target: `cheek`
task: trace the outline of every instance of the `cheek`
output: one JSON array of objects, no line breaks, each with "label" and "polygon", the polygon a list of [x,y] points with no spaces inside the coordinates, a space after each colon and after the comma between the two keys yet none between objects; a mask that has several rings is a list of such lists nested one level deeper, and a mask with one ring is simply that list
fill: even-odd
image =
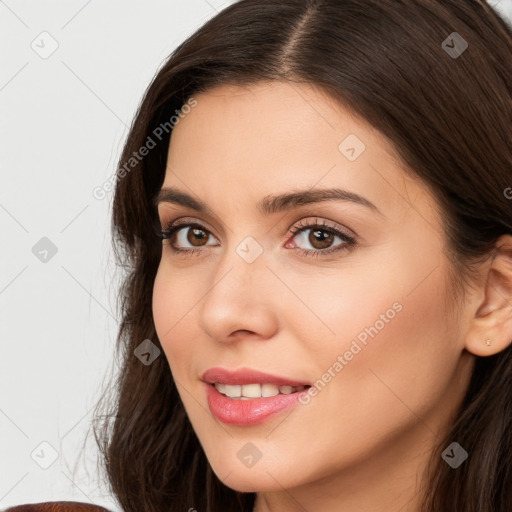
[{"label": "cheek", "polygon": [[[406,267],[395,261],[384,266],[397,280],[383,280],[381,275],[370,271],[332,283],[330,289],[340,289],[344,292],[310,296],[324,322],[336,333],[320,337],[310,325],[302,334],[302,339],[315,339],[315,350],[310,352],[316,362],[319,380],[317,397],[312,398],[312,403],[317,402],[318,420],[312,429],[321,429],[325,417],[324,410],[347,434],[375,440],[387,438],[417,422],[419,417],[426,419],[437,414],[437,408],[449,406],[450,385],[461,353],[457,343],[449,334],[456,331],[445,308],[442,294],[446,288],[446,269],[440,265],[421,285],[417,285],[436,265],[430,265],[423,268]],[[357,452],[363,447],[354,442],[351,449]],[[322,450],[322,442],[318,441],[317,449]]]},{"label": "cheek", "polygon": [[[156,332],[160,341],[166,357],[172,369],[174,375],[183,374],[184,370],[189,367],[192,343],[177,343],[179,339],[190,340],[197,336],[197,328],[192,320],[192,311],[197,300],[197,296],[193,294],[190,282],[181,277],[179,272],[171,272],[166,266],[161,264],[158,270],[154,283],[152,301],[153,316]],[[179,366],[174,363],[180,361]]]}]

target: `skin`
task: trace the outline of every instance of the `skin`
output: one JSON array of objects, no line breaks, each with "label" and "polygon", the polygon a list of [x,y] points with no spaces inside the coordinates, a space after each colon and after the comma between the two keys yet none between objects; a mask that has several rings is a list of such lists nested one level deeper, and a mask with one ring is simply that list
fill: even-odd
[{"label": "skin", "polygon": [[[162,257],[154,285],[153,311],[156,330],[189,418],[216,475],[230,488],[245,492],[258,492],[255,511],[418,512],[418,493],[428,456],[452,419],[468,385],[476,355],[488,356],[505,348],[512,338],[511,306],[512,270],[502,254],[483,265],[479,280],[468,293],[457,317],[449,291],[449,269],[439,211],[426,185],[409,175],[384,136],[313,86],[273,82],[241,87],[224,85],[196,96],[197,104],[173,129],[164,186],[174,186],[205,202],[215,214],[211,216],[180,205],[160,202],[158,210],[162,226],[180,218],[203,225],[210,237],[192,246],[189,228],[183,227],[175,244],[184,249],[200,248],[199,254],[174,254],[168,240],[163,242]],[[293,407],[257,426],[230,426],[217,421],[209,410],[201,374],[215,365],[233,369],[244,367],[314,383],[347,351],[358,334],[373,325],[397,302],[402,308],[364,346],[308,404]],[[255,206],[264,196],[293,190],[339,187],[361,195],[376,205],[382,214],[352,202],[332,201],[307,205],[265,216]],[[300,254],[297,249],[326,250],[306,232],[292,236],[289,230],[300,223],[314,224],[316,219],[356,234],[358,246],[318,257]],[[355,161],[349,161],[337,146],[350,134],[355,134],[367,147]],[[254,238],[264,251],[250,265],[235,250],[248,235]],[[241,463],[236,453],[249,441],[258,447],[262,458],[250,468]],[[328,247],[344,245],[338,237]],[[511,250],[509,237],[500,240]]]}]

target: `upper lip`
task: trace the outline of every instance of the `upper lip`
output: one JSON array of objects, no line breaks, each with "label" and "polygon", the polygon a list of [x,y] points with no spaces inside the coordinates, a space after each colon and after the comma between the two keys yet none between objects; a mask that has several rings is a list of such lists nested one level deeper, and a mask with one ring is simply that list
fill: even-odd
[{"label": "upper lip", "polygon": [[294,387],[310,385],[309,383],[275,375],[273,375],[248,368],[242,368],[235,370],[230,370],[219,367],[207,369],[202,375],[201,380],[210,384],[219,383],[240,385],[257,383],[262,384],[273,384],[279,386],[289,385]]}]

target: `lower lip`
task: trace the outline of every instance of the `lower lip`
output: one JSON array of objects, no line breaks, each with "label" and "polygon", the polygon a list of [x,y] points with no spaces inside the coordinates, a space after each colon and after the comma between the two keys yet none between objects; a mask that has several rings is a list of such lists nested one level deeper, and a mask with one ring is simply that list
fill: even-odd
[{"label": "lower lip", "polygon": [[272,397],[252,398],[247,400],[235,399],[229,398],[217,391],[214,385],[205,383],[208,403],[211,413],[220,421],[227,424],[245,426],[258,424],[298,403],[301,394],[307,393],[308,387],[299,392],[287,394],[279,394]]}]

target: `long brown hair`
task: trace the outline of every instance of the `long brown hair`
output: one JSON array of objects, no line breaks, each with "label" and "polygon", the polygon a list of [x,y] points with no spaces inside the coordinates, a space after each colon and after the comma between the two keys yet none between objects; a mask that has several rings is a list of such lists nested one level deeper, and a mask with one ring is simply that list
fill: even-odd
[{"label": "long brown hair", "polygon": [[[116,262],[125,272],[120,297],[121,322],[116,345],[120,371],[97,406],[94,432],[112,491],[126,512],[200,511],[211,512],[251,511],[255,501],[255,493],[240,493],[225,486],[213,472],[186,415],[165,357],[158,357],[149,365],[142,364],[133,351],[147,338],[162,351],[152,318],[152,290],[161,254],[161,240],[154,234],[160,227],[153,199],[163,183],[171,129],[193,96],[220,84],[248,85],[276,79],[317,85],[389,138],[405,165],[431,189],[443,214],[447,250],[458,289],[471,280],[474,262],[489,255],[500,234],[512,234],[512,202],[503,191],[512,186],[512,29],[500,15],[482,0],[241,0],[223,10],[177,47],[149,85],[134,119],[119,162],[113,206],[113,237]],[[423,512],[509,512],[512,501],[512,477],[510,461],[512,450],[512,347],[492,357],[478,358],[466,396],[450,432],[434,451],[425,484]],[[441,459],[441,453],[454,439],[470,453],[469,459],[455,471]]]}]

